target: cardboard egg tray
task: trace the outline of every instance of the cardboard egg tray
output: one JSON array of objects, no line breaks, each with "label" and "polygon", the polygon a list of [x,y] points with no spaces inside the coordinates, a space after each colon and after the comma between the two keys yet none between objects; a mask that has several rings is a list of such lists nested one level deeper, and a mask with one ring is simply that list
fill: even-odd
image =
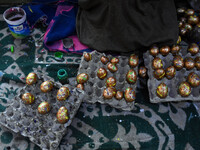
[{"label": "cardboard egg tray", "polygon": [[[56,82],[55,83],[52,78],[37,74],[38,78],[37,83],[33,85],[27,85],[21,89],[20,94],[13,99],[10,104],[7,108],[6,111],[0,114],[0,123],[4,126],[11,130],[24,136],[29,138],[32,142],[36,144],[44,150],[53,150],[57,149],[62,138],[66,132],[67,128],[71,123],[82,101],[83,95],[81,90],[75,88],[75,89],[68,85],[63,85],[70,89],[70,95],[66,101],[57,101],[56,96],[58,90],[62,85]],[[64,106],[68,109],[69,115],[69,121],[64,124],[60,124],[57,120],[56,114],[60,107]],[[49,113],[43,115],[38,113],[38,105],[43,101],[47,101],[51,105],[51,109]],[[54,87],[52,91],[45,93],[41,92],[40,87],[41,83],[47,80],[49,80],[54,82]],[[21,99],[22,94],[27,93],[25,92],[29,92],[33,94],[35,98],[35,102],[30,105],[25,105]]]},{"label": "cardboard egg tray", "polygon": [[[150,100],[152,103],[167,102],[172,101],[176,101],[176,102],[189,100],[190,101],[200,101],[200,86],[196,87],[191,87],[191,94],[187,97],[182,97],[178,92],[178,87],[182,81],[187,81],[187,77],[189,73],[194,72],[199,76],[200,76],[200,71],[195,68],[188,70],[184,67],[184,68],[178,71],[176,69],[176,73],[175,77],[169,80],[165,77],[163,79],[159,80],[155,79],[153,75],[152,60],[155,58],[151,55],[150,54],[148,50],[143,56],[145,65],[148,69],[148,73],[147,71],[149,78],[148,83],[148,87]],[[163,82],[168,86],[168,96],[165,98],[159,98],[156,93],[157,86]],[[200,53],[197,54],[193,56],[189,53],[187,51],[188,46],[185,42],[181,42],[181,49],[179,53],[179,54],[184,60],[186,57],[190,57],[194,59],[198,56],[200,56]],[[165,57],[160,54],[157,57],[161,58],[163,63],[163,68],[165,69],[170,66],[173,65],[173,58],[174,56],[170,53],[166,56]]]},{"label": "cardboard egg tray", "polygon": [[[107,64],[105,65],[101,62],[100,57],[105,56],[109,58],[109,61],[114,57],[110,55],[105,55],[104,53],[100,53],[96,51],[94,51],[90,53],[92,59],[88,62],[84,60],[84,53],[81,59],[81,62],[79,67],[78,74],[82,73],[86,73],[89,75],[89,79],[85,84],[84,82],[84,87],[85,95],[83,101],[90,103],[94,103],[98,102],[102,104],[108,104],[113,107],[123,110],[127,110],[129,111],[133,109],[134,107],[134,101],[132,102],[127,102],[124,98],[120,100],[114,99],[116,98],[109,99],[105,99],[103,96],[103,91],[106,87],[106,82],[107,78],[111,77],[115,78],[117,82],[115,87],[116,89],[124,92],[126,88],[130,87],[134,90],[136,91],[137,80],[135,84],[129,84],[126,80],[126,76],[127,72],[131,69],[128,63],[129,59],[129,56],[120,56],[116,57],[119,58],[119,62],[117,65],[118,69],[115,73],[111,73],[107,68]],[[107,70],[107,76],[106,78],[102,80],[98,78],[97,73],[98,69],[102,67]],[[134,68],[133,68],[136,72],[138,75],[138,66]]]}]

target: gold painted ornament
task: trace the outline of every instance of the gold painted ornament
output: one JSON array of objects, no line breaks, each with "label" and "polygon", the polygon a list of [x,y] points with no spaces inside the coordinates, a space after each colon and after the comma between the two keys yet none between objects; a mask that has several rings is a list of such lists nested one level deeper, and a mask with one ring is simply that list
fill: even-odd
[{"label": "gold painted ornament", "polygon": [[102,56],[100,60],[101,60],[101,62],[105,65],[109,62],[109,58],[105,56]]},{"label": "gold painted ornament", "polygon": [[84,60],[88,62],[89,61],[91,60],[91,54],[89,53],[85,53],[84,56]]},{"label": "gold painted ornament", "polygon": [[30,104],[34,103],[35,99],[35,97],[30,93],[24,93],[22,96],[22,101],[26,104]]},{"label": "gold painted ornament", "polygon": [[156,56],[159,54],[159,50],[158,46],[154,45],[150,48],[149,52],[151,55],[155,57]]},{"label": "gold painted ornament", "polygon": [[119,63],[119,59],[115,57],[113,58],[112,58],[110,62],[113,64],[115,64]]},{"label": "gold painted ornament", "polygon": [[64,124],[68,122],[69,118],[69,116],[68,111],[66,107],[62,106],[63,107],[60,107],[57,113],[57,119],[59,123]]},{"label": "gold painted ornament", "polygon": [[109,77],[106,81],[106,86],[109,87],[115,87],[116,85],[116,79],[113,77]]},{"label": "gold painted ornament", "polygon": [[68,87],[62,87],[58,90],[57,95],[57,100],[60,101],[64,101],[69,97],[70,93],[70,92]]},{"label": "gold painted ornament", "polygon": [[124,95],[125,99],[127,102],[131,102],[135,101],[136,97],[135,91],[131,88],[129,87],[130,88],[126,88]]},{"label": "gold painted ornament", "polygon": [[176,69],[179,70],[183,68],[184,67],[184,63],[183,59],[180,55],[176,55],[173,60],[173,64]]},{"label": "gold painted ornament", "polygon": [[189,96],[191,92],[191,88],[189,84],[189,83],[184,81],[184,82],[181,83],[178,88],[178,93],[183,97],[188,97]]},{"label": "gold painted ornament", "polygon": [[78,88],[82,90],[84,90],[84,85],[82,84],[78,84],[77,87]]},{"label": "gold painted ornament", "polygon": [[167,79],[171,79],[175,77],[174,76],[176,75],[176,70],[174,66],[169,66],[165,71],[165,75]]},{"label": "gold painted ornament", "polygon": [[89,77],[89,75],[85,73],[80,73],[82,74],[77,75],[76,80],[78,81],[76,82],[82,84],[88,81]]},{"label": "gold painted ornament", "polygon": [[171,53],[174,55],[176,55],[180,52],[181,48],[179,45],[173,45],[171,49]]},{"label": "gold painted ornament", "polygon": [[164,83],[162,83],[158,85],[156,92],[157,96],[161,98],[166,98],[168,94],[168,88],[166,84]]},{"label": "gold painted ornament", "polygon": [[37,82],[37,77],[36,73],[32,73],[34,72],[30,73],[29,73],[26,78],[26,84],[31,85]]},{"label": "gold painted ornament", "polygon": [[139,69],[139,76],[143,78],[145,78],[147,75],[147,68],[143,66],[142,65]]},{"label": "gold painted ornament", "polygon": [[160,48],[160,52],[163,56],[167,56],[170,52],[170,47],[168,46],[164,46]]},{"label": "gold painted ornament", "polygon": [[50,110],[50,104],[47,102],[45,101],[41,103],[40,104],[38,107],[38,112],[41,114],[47,114]]},{"label": "gold painted ornament", "polygon": [[200,70],[200,57],[198,55],[195,59],[195,66],[197,70]]},{"label": "gold painted ornament", "polygon": [[200,78],[196,73],[192,72],[188,75],[187,80],[187,82],[193,87],[198,87],[200,84]]},{"label": "gold painted ornament", "polygon": [[108,63],[107,67],[109,71],[113,73],[117,71],[118,69],[118,68],[115,64],[109,63]]},{"label": "gold painted ornament", "polygon": [[153,74],[156,79],[159,80],[163,79],[165,76],[165,70],[162,68],[154,70]]},{"label": "gold painted ornament", "polygon": [[163,67],[163,65],[162,60],[158,57],[157,57],[153,59],[152,64],[152,68],[155,69],[159,69]]},{"label": "gold painted ornament", "polygon": [[135,70],[134,69],[130,69],[126,75],[126,78],[127,82],[131,84],[135,84],[137,80],[137,75]]},{"label": "gold painted ornament", "polygon": [[137,55],[133,54],[132,54],[129,59],[129,63],[130,67],[134,67],[133,68],[137,66],[139,63],[139,59]]},{"label": "gold painted ornament", "polygon": [[53,88],[53,82],[48,80],[48,81],[43,82],[40,86],[41,91],[45,93],[46,93],[52,90]]},{"label": "gold painted ornament", "polygon": [[99,79],[103,79],[106,78],[107,74],[107,70],[104,68],[99,68],[97,72],[97,75]]},{"label": "gold painted ornament", "polygon": [[123,91],[117,91],[115,97],[117,100],[121,100],[123,97]]},{"label": "gold painted ornament", "polygon": [[108,88],[104,89],[103,93],[103,97],[106,99],[111,99],[115,96],[116,92],[116,89],[113,87],[106,87]]},{"label": "gold painted ornament", "polygon": [[199,53],[199,46],[195,43],[191,43],[193,44],[190,44],[188,48],[188,52],[192,54],[190,55],[195,55]]},{"label": "gold painted ornament", "polygon": [[195,66],[195,61],[190,57],[188,57],[184,59],[184,67],[188,70],[190,70],[194,68]]}]

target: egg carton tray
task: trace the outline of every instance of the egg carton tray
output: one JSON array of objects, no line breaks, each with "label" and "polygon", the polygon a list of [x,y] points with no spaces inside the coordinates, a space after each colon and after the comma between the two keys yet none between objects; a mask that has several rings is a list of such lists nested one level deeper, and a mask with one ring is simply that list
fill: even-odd
[{"label": "egg carton tray", "polygon": [[[24,136],[29,138],[32,142],[36,144],[44,150],[53,150],[57,149],[62,138],[66,132],[68,127],[71,123],[76,113],[79,108],[83,98],[83,92],[77,88],[73,88],[69,85],[63,85],[68,87],[70,91],[70,95],[66,101],[57,101],[56,96],[58,90],[62,85],[59,83],[55,82],[52,78],[45,76],[37,74],[38,78],[37,82],[33,85],[27,85],[20,90],[20,94],[12,100],[10,100],[10,104],[3,113],[0,114],[0,123],[4,126],[11,130]],[[69,121],[64,124],[60,124],[57,120],[56,114],[60,107],[64,106],[68,109],[69,115]],[[51,109],[49,113],[43,115],[38,113],[37,109],[39,104],[43,101],[47,101],[51,105]],[[41,83],[47,80],[54,81],[54,86],[53,90],[47,93],[41,92],[40,87]],[[20,98],[25,92],[29,92],[33,94],[35,98],[35,102],[30,105],[25,105]]]},{"label": "egg carton tray", "polygon": [[[132,102],[127,102],[124,98],[120,100],[114,99],[116,98],[109,99],[105,99],[103,96],[103,91],[106,87],[106,82],[107,78],[111,77],[115,78],[117,82],[115,87],[116,89],[124,92],[126,88],[131,87],[136,93],[136,90],[137,80],[135,84],[129,84],[126,80],[126,76],[127,72],[131,69],[134,69],[138,75],[138,66],[134,68],[131,68],[128,63],[129,59],[129,56],[115,56],[115,57],[119,58],[119,62],[117,65],[118,69],[115,73],[111,73],[107,68],[107,64],[105,65],[101,62],[100,57],[105,56],[109,58],[110,61],[114,56],[111,55],[105,55],[104,53],[100,53],[96,51],[90,52],[91,56],[91,60],[89,62],[85,61],[84,56],[84,52],[82,57],[80,65],[78,70],[78,74],[82,73],[86,73],[89,75],[89,79],[85,84],[84,82],[84,87],[85,95],[83,101],[87,102],[88,103],[94,103],[98,102],[102,104],[108,104],[113,107],[116,108],[123,110],[127,110],[129,111],[133,109],[134,109],[134,101]],[[98,78],[97,73],[98,69],[102,67],[107,70],[107,77],[103,80]]]},{"label": "egg carton tray", "polygon": [[[196,87],[191,87],[191,94],[187,97],[182,97],[178,92],[178,87],[180,84],[182,82],[187,80],[187,77],[189,73],[194,72],[200,76],[200,71],[195,68],[190,70],[187,70],[184,66],[184,68],[178,71],[176,69],[176,73],[175,77],[169,80],[165,77],[163,79],[159,80],[155,79],[153,75],[152,60],[155,58],[151,55],[150,54],[148,50],[143,56],[144,60],[145,66],[148,70],[148,72],[147,72],[149,77],[148,84],[148,88],[150,100],[153,103],[165,102],[176,101],[176,102],[183,101],[200,101],[200,86]],[[166,84],[168,87],[168,96],[165,98],[159,98],[156,93],[157,86],[162,82]],[[183,59],[187,57],[195,58],[198,56],[200,56],[200,53],[199,53],[195,55],[194,56],[187,52],[188,44],[184,42],[181,42],[180,47],[181,45],[181,49],[179,53],[179,54]],[[173,65],[173,55],[170,53],[165,57],[160,54],[156,56],[160,58],[162,58],[161,59],[163,63],[163,68],[165,69],[170,66]]]}]

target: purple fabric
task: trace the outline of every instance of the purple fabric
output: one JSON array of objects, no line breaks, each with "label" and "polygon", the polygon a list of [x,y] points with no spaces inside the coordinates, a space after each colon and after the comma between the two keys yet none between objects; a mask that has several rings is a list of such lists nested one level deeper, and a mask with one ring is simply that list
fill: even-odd
[{"label": "purple fabric", "polygon": [[[77,7],[68,3],[64,2],[60,2],[58,5],[54,18],[51,21],[44,36],[44,43],[45,47],[49,49],[51,51],[73,52],[74,53],[81,53],[85,51],[91,51],[88,47],[82,44],[81,44],[76,35],[76,19]],[[72,47],[67,49],[63,45],[62,39],[66,39],[64,38],[71,38],[73,41],[73,45]]]}]

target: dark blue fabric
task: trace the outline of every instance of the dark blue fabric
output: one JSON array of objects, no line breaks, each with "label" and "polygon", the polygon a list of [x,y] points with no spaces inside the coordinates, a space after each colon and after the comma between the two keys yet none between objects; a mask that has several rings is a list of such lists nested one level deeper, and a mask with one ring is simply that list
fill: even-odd
[{"label": "dark blue fabric", "polygon": [[49,32],[47,36],[48,37],[47,39],[47,43],[50,42],[56,41],[67,37],[67,36],[75,34],[76,26],[76,21],[77,7],[73,7],[73,9],[71,9],[68,13],[67,11],[63,11],[63,13],[53,18],[54,22],[54,23]]},{"label": "dark blue fabric", "polygon": [[57,6],[55,5],[49,5],[39,4],[35,5],[31,4],[27,4],[21,7],[25,10],[27,16],[27,20],[32,28],[36,23],[37,23],[39,19],[43,19],[45,18],[47,19],[45,23],[48,24],[49,24],[53,17],[54,17],[56,10]]}]

